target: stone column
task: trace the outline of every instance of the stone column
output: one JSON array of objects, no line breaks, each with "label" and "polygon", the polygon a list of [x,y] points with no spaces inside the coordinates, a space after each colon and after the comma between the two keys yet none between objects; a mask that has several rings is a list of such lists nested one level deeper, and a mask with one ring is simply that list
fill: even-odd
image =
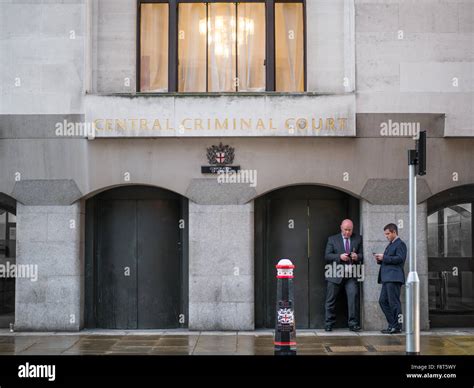
[{"label": "stone column", "polygon": [[247,204],[237,205],[200,205],[190,200],[189,205],[189,329],[194,330],[254,330],[254,224],[253,201]]},{"label": "stone column", "polygon": [[17,277],[16,282],[15,311],[15,330],[74,331],[80,330],[83,326],[83,304],[84,262],[83,258],[84,234],[84,210],[82,201],[69,206],[27,206],[17,203],[17,264],[37,269],[37,279]]},{"label": "stone column", "polygon": [[[382,253],[388,243],[383,234],[383,227],[389,223],[395,223],[399,228],[399,236],[409,247],[409,214],[408,205],[374,205],[362,199],[361,204],[361,218],[365,263],[365,279],[362,286],[362,301],[361,306],[362,324],[363,330],[379,330],[388,326],[378,301],[382,285],[377,284],[379,267],[373,258],[372,252]],[[420,317],[422,330],[429,330],[428,301],[428,269],[427,246],[427,209],[426,202],[417,205],[417,269],[420,280],[420,293],[421,305]],[[405,316],[405,287],[402,287],[401,297],[403,312]],[[405,275],[408,276],[408,266],[408,256],[405,266]]]}]

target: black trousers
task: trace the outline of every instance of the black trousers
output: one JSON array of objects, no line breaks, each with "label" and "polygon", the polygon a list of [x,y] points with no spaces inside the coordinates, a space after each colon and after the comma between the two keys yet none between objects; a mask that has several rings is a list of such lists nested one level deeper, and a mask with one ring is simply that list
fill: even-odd
[{"label": "black trousers", "polygon": [[349,327],[356,325],[359,325],[359,286],[358,281],[354,278],[346,278],[339,284],[327,281],[327,287],[325,309],[325,314],[326,318],[325,321],[326,325],[332,325],[335,323],[336,319],[335,309],[337,297],[341,288],[344,288],[346,293],[348,305],[348,323]]},{"label": "black trousers", "polygon": [[384,314],[387,320],[389,328],[401,329],[401,323],[399,323],[399,318],[402,312],[400,299],[400,295],[402,283],[396,282],[385,282],[382,286],[381,295],[380,293],[379,303]]}]

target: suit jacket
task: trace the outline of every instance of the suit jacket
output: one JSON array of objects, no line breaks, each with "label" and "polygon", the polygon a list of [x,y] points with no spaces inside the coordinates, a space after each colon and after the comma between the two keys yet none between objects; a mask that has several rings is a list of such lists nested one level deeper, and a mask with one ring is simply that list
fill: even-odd
[{"label": "suit jacket", "polygon": [[[341,254],[345,253],[344,241],[341,233],[337,234],[329,237],[327,243],[325,251],[325,259],[327,263],[333,265],[334,261],[337,264],[343,264],[348,265],[352,263],[352,259],[350,262],[345,262],[340,259]],[[355,252],[358,256],[358,260],[353,264],[362,264],[363,260],[362,236],[357,235],[353,234],[350,239],[350,251]],[[325,274],[326,280],[330,282],[340,284],[343,278],[339,277],[329,277]]]},{"label": "suit jacket", "polygon": [[406,244],[399,238],[388,245],[385,250],[382,262],[377,264],[381,265],[378,276],[378,283],[395,282],[404,284],[405,282],[404,265],[406,260],[407,250]]}]

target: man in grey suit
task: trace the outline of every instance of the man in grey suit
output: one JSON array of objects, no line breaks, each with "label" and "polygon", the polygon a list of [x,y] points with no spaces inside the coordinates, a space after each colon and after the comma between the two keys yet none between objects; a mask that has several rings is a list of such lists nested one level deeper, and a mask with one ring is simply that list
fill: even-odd
[{"label": "man in grey suit", "polygon": [[[347,296],[348,308],[348,324],[351,331],[360,331],[359,316],[359,283],[351,270],[353,265],[361,265],[363,261],[362,237],[358,235],[353,234],[353,222],[347,218],[341,222],[341,232],[328,238],[325,252],[326,268],[325,275],[327,282],[327,289],[325,307],[326,318],[325,321],[325,331],[331,331],[336,319],[335,308],[337,296],[341,288],[344,288]],[[335,268],[345,270],[335,272]]]}]

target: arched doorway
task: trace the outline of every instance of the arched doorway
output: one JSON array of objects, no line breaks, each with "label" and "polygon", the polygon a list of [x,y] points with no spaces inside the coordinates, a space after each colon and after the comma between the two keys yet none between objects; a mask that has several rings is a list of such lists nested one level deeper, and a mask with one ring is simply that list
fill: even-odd
[{"label": "arched doorway", "polygon": [[474,229],[472,212],[474,208],[474,185],[467,185],[443,192],[428,200],[428,261],[429,283],[429,314],[431,327],[472,327],[474,322]]},{"label": "arched doorway", "polygon": [[117,329],[156,329],[186,327],[187,323],[187,233],[187,200],[179,195],[166,190],[145,186],[127,186],[104,191],[86,202],[86,311],[85,315],[86,327]]},{"label": "arched doorway", "polygon": [[[341,221],[345,218],[351,218],[355,225],[355,233],[359,232],[359,200],[345,193],[327,187],[315,186],[291,186],[271,192],[255,200],[255,278],[256,328],[273,328],[275,324],[275,309],[276,285],[275,266],[279,258],[290,258],[296,266],[295,275],[295,319],[297,328],[324,328],[324,305],[326,290],[326,282],[324,278],[324,252],[328,236],[339,233]],[[347,305],[344,292],[338,296],[336,328],[347,326]]]},{"label": "arched doorway", "polygon": [[15,277],[11,276],[10,271],[16,264],[16,212],[13,207],[5,206],[0,206],[0,264],[2,267],[2,277],[0,277],[0,328],[8,328],[10,323],[14,323],[15,309]]}]

